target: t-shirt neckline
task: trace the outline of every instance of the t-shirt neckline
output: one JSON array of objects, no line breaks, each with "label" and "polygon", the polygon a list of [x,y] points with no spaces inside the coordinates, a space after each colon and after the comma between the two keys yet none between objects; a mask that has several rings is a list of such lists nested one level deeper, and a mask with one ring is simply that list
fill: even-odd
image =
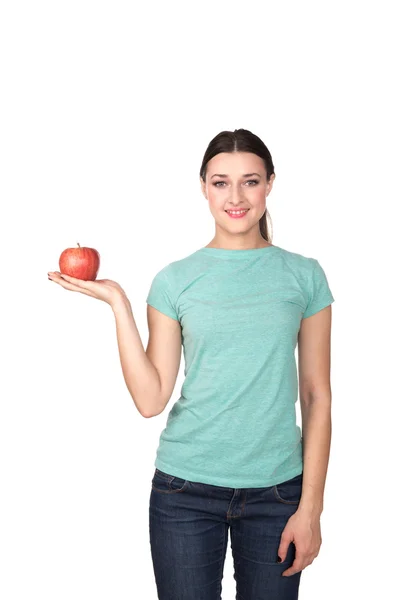
[{"label": "t-shirt neckline", "polygon": [[203,254],[213,256],[220,258],[227,258],[244,259],[253,258],[261,256],[273,254],[280,249],[278,246],[273,245],[260,248],[240,249],[229,249],[209,247],[202,247],[197,251]]}]

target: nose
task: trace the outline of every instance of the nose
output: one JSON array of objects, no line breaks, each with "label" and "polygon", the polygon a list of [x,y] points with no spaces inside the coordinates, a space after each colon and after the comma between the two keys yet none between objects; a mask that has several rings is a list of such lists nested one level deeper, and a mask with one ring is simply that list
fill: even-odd
[{"label": "nose", "polygon": [[230,199],[229,204],[233,207],[231,208],[239,207],[243,202],[243,197],[242,190],[239,183],[239,187],[233,186],[232,185],[232,190]]}]

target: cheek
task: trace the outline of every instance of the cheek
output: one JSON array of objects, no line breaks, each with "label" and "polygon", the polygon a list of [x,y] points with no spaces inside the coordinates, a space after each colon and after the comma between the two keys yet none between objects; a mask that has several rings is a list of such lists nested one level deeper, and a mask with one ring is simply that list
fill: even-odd
[{"label": "cheek", "polygon": [[260,209],[265,205],[266,197],[266,193],[264,189],[260,188],[255,188],[251,190],[251,191],[247,196],[249,200],[255,208],[260,208]]},{"label": "cheek", "polygon": [[208,193],[208,197],[209,205],[210,209],[213,214],[221,212],[224,208],[226,203],[226,200],[219,194]]},{"label": "cheek", "polygon": [[252,196],[248,198],[250,203],[251,203],[253,210],[253,212],[258,214],[258,215],[260,219],[262,215],[266,209],[266,201],[265,194],[258,191],[257,193],[255,190]]}]

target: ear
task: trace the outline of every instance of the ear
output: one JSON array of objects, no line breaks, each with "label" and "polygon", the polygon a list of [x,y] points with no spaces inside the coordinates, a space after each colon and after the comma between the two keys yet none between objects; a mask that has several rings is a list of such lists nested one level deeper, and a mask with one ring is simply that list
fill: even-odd
[{"label": "ear", "polygon": [[272,174],[269,181],[268,180],[267,186],[267,190],[266,197],[268,196],[272,188],[275,177],[275,174]]},{"label": "ear", "polygon": [[206,187],[205,183],[201,177],[200,178],[201,190],[204,197],[208,200],[206,192]]}]

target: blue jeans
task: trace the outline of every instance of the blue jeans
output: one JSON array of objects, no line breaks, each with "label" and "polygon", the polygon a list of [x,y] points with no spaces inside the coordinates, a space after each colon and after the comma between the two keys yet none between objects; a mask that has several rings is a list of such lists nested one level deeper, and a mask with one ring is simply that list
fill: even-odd
[{"label": "blue jeans", "polygon": [[236,584],[236,600],[297,600],[301,571],[290,576],[280,575],[294,563],[295,545],[290,543],[285,561],[277,563],[277,552],[280,544],[282,532],[289,518],[297,510],[302,490],[302,474],[278,485],[260,488],[234,488],[211,485],[182,479],[155,469],[152,484],[149,509],[149,529],[152,561],[159,600],[221,600],[223,572],[229,529]]}]

